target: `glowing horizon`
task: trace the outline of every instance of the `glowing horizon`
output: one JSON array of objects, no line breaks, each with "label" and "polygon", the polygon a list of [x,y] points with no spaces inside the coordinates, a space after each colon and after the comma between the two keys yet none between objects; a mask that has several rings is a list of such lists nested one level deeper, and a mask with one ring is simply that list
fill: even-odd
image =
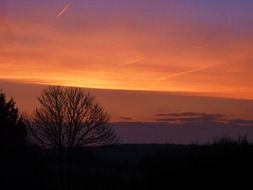
[{"label": "glowing horizon", "polygon": [[253,75],[252,63],[253,59],[252,51],[253,47],[253,28],[250,24],[253,20],[253,3],[247,0],[228,3],[224,0],[218,1],[195,1],[191,0],[173,1],[160,0],[155,2],[147,1],[133,1],[119,2],[112,0],[105,2],[97,0],[91,1],[58,1],[48,2],[34,1],[22,2],[14,0],[5,1],[1,1],[0,27],[0,79],[26,83],[74,86],[93,88],[131,90],[192,93],[204,95],[242,99],[253,99],[253,91],[252,87]]}]

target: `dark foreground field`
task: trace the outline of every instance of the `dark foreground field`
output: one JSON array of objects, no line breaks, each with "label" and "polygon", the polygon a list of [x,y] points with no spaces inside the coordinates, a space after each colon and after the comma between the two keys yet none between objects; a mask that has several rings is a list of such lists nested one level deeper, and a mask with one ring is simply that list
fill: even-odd
[{"label": "dark foreground field", "polygon": [[[118,145],[107,147],[97,148],[81,149],[74,155],[71,172],[68,176],[64,188],[75,189],[145,189],[149,188],[156,189],[171,189],[183,187],[192,188],[190,187],[205,189],[209,187],[219,188],[221,181],[224,188],[235,187],[239,187],[244,190],[247,184],[251,185],[253,169],[253,145],[246,144],[226,143],[221,144],[205,145]],[[16,189],[24,188],[27,189],[62,189],[59,178],[59,165],[53,153],[49,151],[42,152],[35,148],[29,148],[24,150],[20,150],[10,154],[3,154],[1,157],[1,186],[5,189],[11,188]]]}]

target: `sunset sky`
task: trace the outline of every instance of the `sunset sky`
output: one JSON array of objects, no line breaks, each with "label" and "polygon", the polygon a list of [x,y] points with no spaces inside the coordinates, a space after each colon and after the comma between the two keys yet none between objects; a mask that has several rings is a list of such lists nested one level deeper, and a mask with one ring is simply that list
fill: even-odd
[{"label": "sunset sky", "polygon": [[227,97],[242,99],[253,99],[253,11],[253,1],[249,0],[130,0],[123,1],[115,0],[42,0],[0,0],[0,79],[24,83],[43,84],[55,84],[108,89],[139,90],[174,92],[185,92],[200,95]]},{"label": "sunset sky", "polygon": [[46,85],[59,85],[83,87],[94,94],[98,100],[110,114],[112,122],[119,122],[116,126],[117,133],[124,142],[167,142],[171,140],[181,143],[190,143],[196,140],[204,141],[223,135],[235,136],[242,133],[253,139],[253,24],[253,0],[247,0],[71,0],[0,0],[0,88],[10,97],[14,97],[21,112],[31,114],[38,105],[37,98]]}]

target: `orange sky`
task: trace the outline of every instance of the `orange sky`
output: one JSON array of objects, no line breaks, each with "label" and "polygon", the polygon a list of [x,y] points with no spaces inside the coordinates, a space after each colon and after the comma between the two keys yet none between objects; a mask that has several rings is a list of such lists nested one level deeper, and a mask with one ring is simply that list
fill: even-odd
[{"label": "orange sky", "polygon": [[[155,121],[157,114],[179,113],[188,112],[214,114],[220,114],[226,117],[236,119],[253,119],[253,100],[244,100],[221,98],[194,96],[189,94],[181,93],[168,93],[156,92],[138,91],[116,90],[86,89],[85,90],[95,95],[98,102],[102,104],[106,111],[110,113],[111,117],[111,121],[125,121],[128,117],[127,121],[140,121],[151,122]],[[22,113],[26,113],[31,114],[39,104],[37,98],[43,89],[47,87],[47,86],[35,84],[25,84],[8,82],[0,80],[0,86],[7,95],[9,97],[14,97],[18,107]]]},{"label": "orange sky", "polygon": [[106,2],[100,1],[52,1],[43,2],[38,0],[25,2],[12,0],[8,1],[3,0],[0,18],[0,79],[39,84],[55,84],[112,89],[130,89],[178,92],[188,92],[213,96],[231,97],[242,99],[253,99],[253,90],[252,86],[253,80],[253,29],[252,24],[253,12],[246,2],[235,1],[228,5],[221,1],[216,1],[210,6],[210,0],[206,5],[198,1],[194,4],[192,0],[186,1],[130,1],[126,4],[112,0]]}]

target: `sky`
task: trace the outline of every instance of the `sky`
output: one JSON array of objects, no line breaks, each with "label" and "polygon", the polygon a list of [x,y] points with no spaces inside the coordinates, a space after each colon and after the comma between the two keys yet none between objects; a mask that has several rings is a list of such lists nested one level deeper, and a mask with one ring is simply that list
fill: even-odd
[{"label": "sky", "polygon": [[[173,139],[177,142],[189,142],[199,139],[213,138],[223,134],[236,135],[240,131],[247,134],[251,133],[248,127],[253,125],[253,1],[247,0],[105,0],[0,0],[0,87],[10,97],[14,97],[21,111],[31,114],[38,104],[37,99],[42,89],[49,85],[59,85],[83,87],[94,94],[112,116],[112,122],[117,123],[117,130],[125,141],[142,142],[163,142],[167,139]],[[181,126],[172,132],[170,128],[172,124]],[[203,124],[210,128],[202,128]],[[154,126],[160,126],[158,131]],[[224,128],[229,125],[233,128]]]},{"label": "sky", "polygon": [[253,99],[253,91],[252,87],[253,79],[253,56],[252,52],[253,46],[253,2],[249,0],[131,0],[124,1],[112,0],[42,0],[0,0],[0,79],[26,83],[47,84],[56,84],[94,88],[175,92],[184,92],[210,96],[229,97],[241,99]]},{"label": "sky", "polygon": [[[236,139],[240,136],[247,136],[249,141],[253,142],[253,100],[244,100],[191,95],[189,94],[152,92],[144,91],[115,90],[97,89],[83,89],[93,94],[97,100],[111,116],[110,122],[120,139],[120,143],[177,143],[181,144],[202,143],[212,142],[216,139],[222,137],[228,137]],[[31,84],[25,84],[14,82],[0,81],[0,86],[9,98],[13,97],[21,113],[28,115],[32,114],[35,108],[40,106],[37,99],[43,89],[47,88],[47,85]]]}]

